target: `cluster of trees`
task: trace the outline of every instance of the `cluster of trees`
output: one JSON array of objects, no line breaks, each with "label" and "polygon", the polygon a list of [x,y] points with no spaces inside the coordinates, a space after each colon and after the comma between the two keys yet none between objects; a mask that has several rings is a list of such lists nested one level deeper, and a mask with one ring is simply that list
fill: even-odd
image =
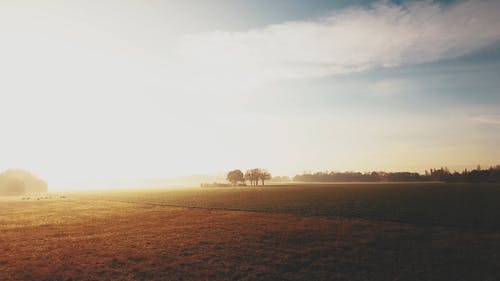
[{"label": "cluster of trees", "polygon": [[0,196],[12,196],[23,195],[29,193],[43,193],[47,192],[47,183],[27,171],[19,169],[10,169],[0,173]]},{"label": "cluster of trees", "polygon": [[259,168],[255,168],[253,169],[247,170],[244,175],[242,171],[238,169],[228,172],[226,179],[233,185],[237,185],[239,183],[246,185],[246,181],[250,181],[250,185],[258,185],[260,181],[264,186],[265,181],[271,179],[271,174],[267,170]]},{"label": "cluster of trees", "polygon": [[300,175],[296,175],[293,179],[294,181],[305,182],[401,182],[424,181],[466,182],[500,182],[500,165],[486,169],[482,169],[479,165],[476,169],[470,171],[466,169],[462,172],[450,172],[447,167],[436,169],[431,169],[423,174],[411,172],[367,172],[363,173],[359,172],[328,172],[306,173]]},{"label": "cluster of trees", "polygon": [[500,182],[500,165],[496,166],[489,167],[488,169],[482,169],[478,165],[476,169],[470,170],[470,171],[466,169],[460,173],[455,171],[451,173],[447,167],[436,169],[431,169],[430,172],[426,172],[425,176],[435,180],[449,182]]},{"label": "cluster of trees", "polygon": [[357,172],[319,172],[315,173],[305,173],[301,175],[296,175],[293,179],[294,181],[305,182],[369,182],[392,181],[418,181],[422,180],[420,175],[418,173],[404,172],[395,172],[391,173],[385,172],[369,172],[365,173]]}]

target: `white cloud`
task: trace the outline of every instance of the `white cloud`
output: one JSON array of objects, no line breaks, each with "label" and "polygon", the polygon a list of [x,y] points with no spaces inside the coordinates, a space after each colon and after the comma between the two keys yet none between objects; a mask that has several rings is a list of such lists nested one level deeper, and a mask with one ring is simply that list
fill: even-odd
[{"label": "white cloud", "polygon": [[457,57],[497,42],[500,38],[500,1],[467,1],[445,6],[429,1],[412,2],[402,5],[380,2],[368,7],[352,8],[317,19],[305,21],[287,22],[257,29],[240,32],[213,31],[185,37],[180,46],[180,50],[184,60],[184,65],[191,69],[191,74],[205,77],[210,80],[217,79],[247,84],[251,82],[266,80],[321,77],[331,75],[355,72],[376,68],[393,67],[437,61]]}]

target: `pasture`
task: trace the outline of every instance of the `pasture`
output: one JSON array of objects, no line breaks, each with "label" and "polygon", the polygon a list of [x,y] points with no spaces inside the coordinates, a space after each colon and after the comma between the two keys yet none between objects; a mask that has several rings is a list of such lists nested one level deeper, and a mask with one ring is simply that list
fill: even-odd
[{"label": "pasture", "polygon": [[108,192],[87,195],[83,198],[168,206],[203,208],[219,210],[266,212],[299,214],[300,215],[371,219],[429,225],[500,229],[500,184],[456,184],[434,183],[340,183],[338,184],[304,184],[227,188],[198,188],[155,190],[148,191]]},{"label": "pasture", "polygon": [[170,189],[59,194],[25,200],[16,197],[0,199],[0,279],[5,280],[304,280],[497,280],[500,273],[500,186],[484,184],[391,183],[387,184],[308,184],[277,186],[204,189],[200,188]]}]

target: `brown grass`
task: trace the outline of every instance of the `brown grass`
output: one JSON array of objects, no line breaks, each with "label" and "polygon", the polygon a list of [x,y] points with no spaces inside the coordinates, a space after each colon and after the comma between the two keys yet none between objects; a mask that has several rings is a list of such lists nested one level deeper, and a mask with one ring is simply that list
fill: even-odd
[{"label": "brown grass", "polygon": [[498,231],[436,227],[361,220],[351,220],[286,214],[207,210],[88,200],[55,198],[50,200],[30,201],[12,200],[0,202],[0,280],[7,280],[496,280],[500,275],[500,239]]}]

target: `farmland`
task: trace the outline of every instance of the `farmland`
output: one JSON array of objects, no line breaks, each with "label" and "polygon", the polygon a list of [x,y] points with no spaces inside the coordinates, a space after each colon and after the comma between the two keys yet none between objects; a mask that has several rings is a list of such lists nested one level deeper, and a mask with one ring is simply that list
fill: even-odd
[{"label": "farmland", "polygon": [[107,280],[111,279],[162,280],[403,280],[496,280],[500,272],[500,186],[483,184],[477,185],[426,183],[386,184],[309,184],[278,186],[204,189],[200,188],[164,189],[141,191],[58,194],[27,200],[15,197],[0,198],[0,278],[8,280]]},{"label": "farmland", "polygon": [[147,192],[140,191],[124,192],[111,192],[89,195],[84,198],[170,206],[205,208],[222,210],[288,213],[304,215],[369,219],[444,226],[454,226],[478,228],[500,228],[500,184],[454,184],[432,183],[350,183],[346,184],[307,184],[238,188],[201,189],[199,188],[159,190]]}]

